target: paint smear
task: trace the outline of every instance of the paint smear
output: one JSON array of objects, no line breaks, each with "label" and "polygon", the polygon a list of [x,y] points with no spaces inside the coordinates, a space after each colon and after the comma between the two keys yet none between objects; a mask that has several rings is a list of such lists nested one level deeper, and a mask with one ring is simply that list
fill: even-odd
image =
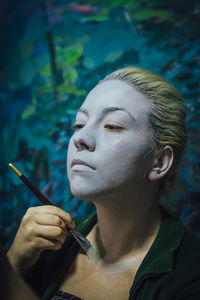
[{"label": "paint smear", "polygon": [[95,268],[96,269],[100,266],[101,262],[101,259],[100,254],[98,250],[95,246],[93,246],[89,248],[87,252],[87,255],[90,262]]},{"label": "paint smear", "polygon": [[[104,268],[105,272],[109,275],[115,275],[120,273],[125,272],[131,269],[135,268],[138,263],[138,262],[137,258],[135,258],[131,257],[133,258],[128,258],[118,262],[107,265]],[[90,262],[94,267],[96,269],[98,269],[102,264],[103,266],[102,260],[100,256],[100,254],[98,250],[95,246],[93,246],[88,249],[87,254],[88,258]]]}]

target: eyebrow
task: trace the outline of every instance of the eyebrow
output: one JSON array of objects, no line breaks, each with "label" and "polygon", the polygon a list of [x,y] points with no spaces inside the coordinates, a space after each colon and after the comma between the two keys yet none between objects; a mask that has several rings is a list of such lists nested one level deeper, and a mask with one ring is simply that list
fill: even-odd
[{"label": "eyebrow", "polygon": [[[100,117],[99,120],[100,122],[107,114],[117,111],[123,111],[129,115],[129,118],[130,116],[132,120],[137,123],[137,122],[134,116],[128,111],[122,107],[106,107],[108,108],[104,108]],[[77,113],[80,112],[81,112],[87,115],[88,118],[89,114],[87,110],[88,109],[83,108],[79,108],[81,109],[78,109]]]}]

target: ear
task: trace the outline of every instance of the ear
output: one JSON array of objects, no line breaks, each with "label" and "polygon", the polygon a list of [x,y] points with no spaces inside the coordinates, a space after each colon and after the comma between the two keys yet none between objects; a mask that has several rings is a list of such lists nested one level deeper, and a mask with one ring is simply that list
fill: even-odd
[{"label": "ear", "polygon": [[174,156],[173,150],[171,146],[165,146],[157,156],[154,161],[152,169],[149,173],[148,175],[148,179],[151,181],[155,181],[160,179],[164,177],[167,174],[171,167],[173,162]]}]

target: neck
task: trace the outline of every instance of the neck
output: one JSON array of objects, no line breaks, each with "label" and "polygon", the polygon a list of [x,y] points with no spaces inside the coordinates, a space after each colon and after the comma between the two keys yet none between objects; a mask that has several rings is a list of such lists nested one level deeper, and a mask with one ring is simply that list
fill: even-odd
[{"label": "neck", "polygon": [[158,203],[149,199],[135,198],[129,194],[128,196],[123,195],[122,198],[109,199],[95,202],[97,213],[98,223],[95,234],[96,243],[101,255],[106,263],[112,263],[124,258],[141,254],[149,249],[159,229],[160,223],[160,212]]}]

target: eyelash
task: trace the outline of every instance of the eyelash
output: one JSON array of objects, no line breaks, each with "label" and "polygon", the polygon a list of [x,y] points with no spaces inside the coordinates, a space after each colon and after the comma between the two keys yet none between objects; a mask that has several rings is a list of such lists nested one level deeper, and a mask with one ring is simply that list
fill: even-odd
[{"label": "eyelash", "polygon": [[108,128],[110,130],[115,131],[119,131],[123,129],[122,127],[116,125],[110,124],[108,124],[104,126],[104,128]]},{"label": "eyelash", "polygon": [[[107,124],[103,127],[106,128],[112,131],[119,131],[123,129],[122,127],[115,125],[111,124]],[[85,126],[82,124],[75,124],[74,127],[75,130],[77,131],[83,128]]]},{"label": "eyelash", "polygon": [[84,125],[80,124],[75,124],[74,127],[75,130],[81,130],[79,129],[83,128]]}]

